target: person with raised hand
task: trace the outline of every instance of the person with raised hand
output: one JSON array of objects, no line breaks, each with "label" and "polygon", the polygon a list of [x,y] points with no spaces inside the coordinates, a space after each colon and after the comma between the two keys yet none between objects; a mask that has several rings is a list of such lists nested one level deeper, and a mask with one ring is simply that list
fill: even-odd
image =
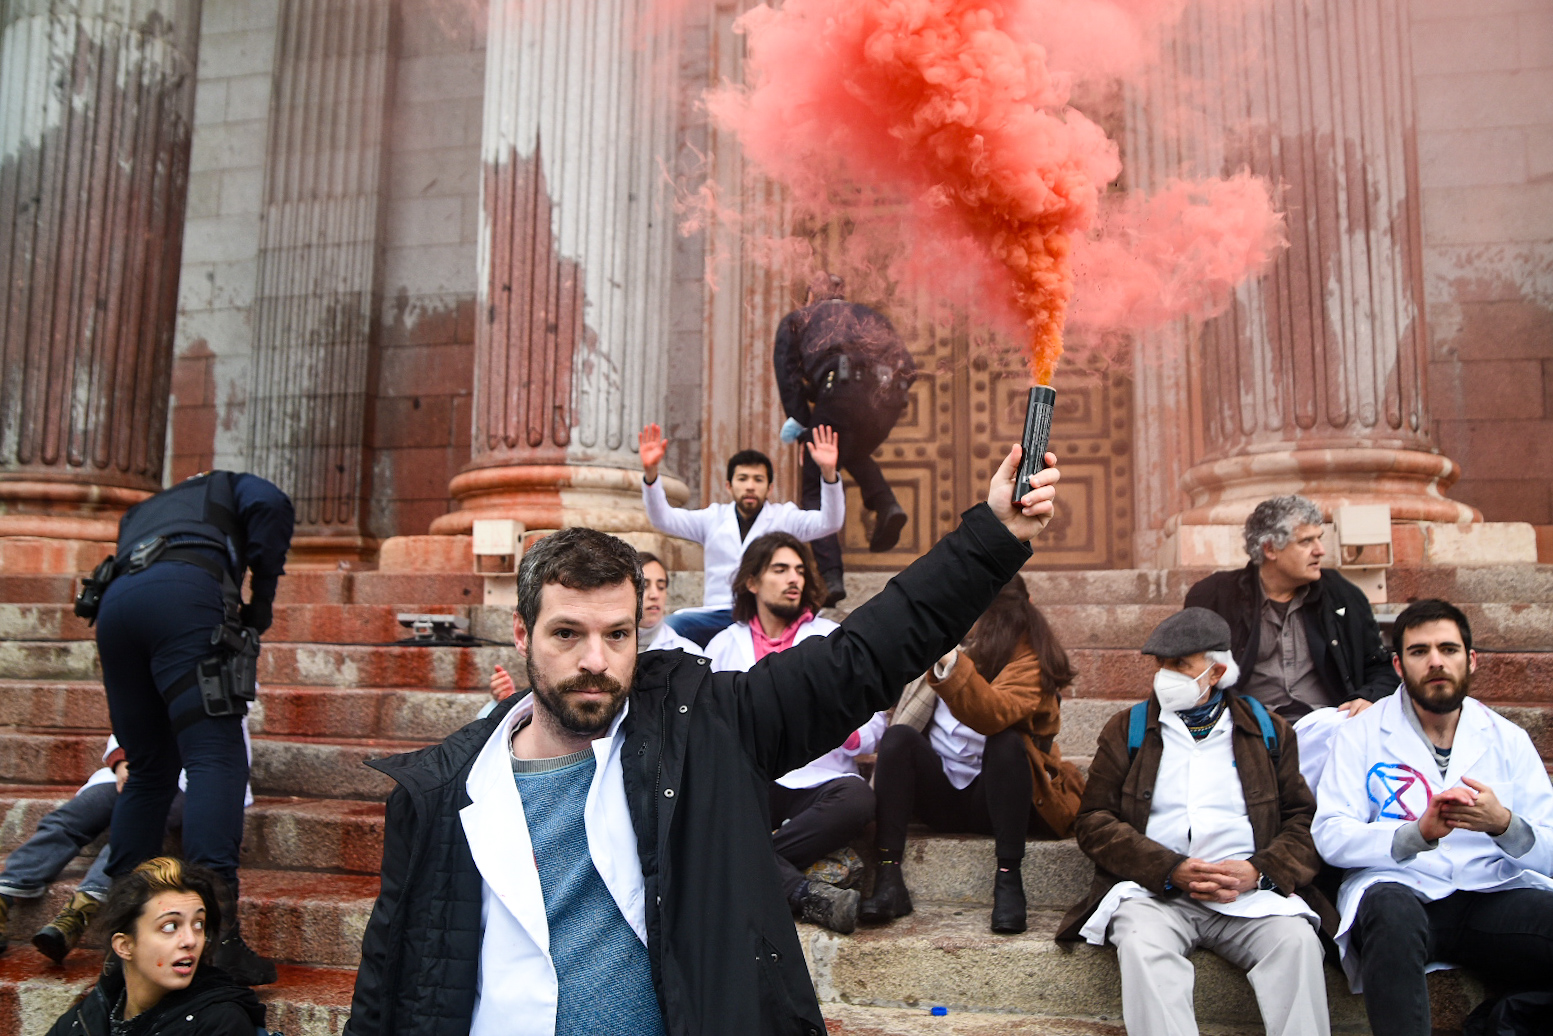
[{"label": "person with raised hand", "polygon": [[1028,542],[1050,522],[1060,471],[1049,466],[1015,498],[1016,446],[993,478],[986,502],[966,510],[961,524],[831,632],[766,657],[747,672],[713,673],[708,662],[681,651],[636,651],[643,579],[637,553],[625,542],[588,528],[562,529],[530,548],[520,566],[514,636],[532,687],[434,747],[369,763],[396,781],[386,809],[381,890],[366,926],[347,1036],[402,1036],[455,1031],[480,1036],[563,1036],[668,1033],[820,1036],[826,1029],[778,874],[768,823],[770,781],[837,748],[963,635],[1031,554]]},{"label": "person with raised hand", "polygon": [[771,503],[768,499],[775,470],[768,456],[755,450],[741,450],[727,460],[727,488],[733,503],[716,503],[694,511],[670,506],[657,473],[668,448],[660,426],[650,423],[639,435],[639,448],[643,469],[643,499],[650,521],[662,532],[703,545],[704,553],[704,588],[702,605],[678,610],[666,620],[675,631],[703,648],[716,633],[733,622],[731,581],[748,542],[769,532],[786,532],[805,542],[838,532],[845,520],[845,495],[837,472],[838,446],[836,434],[828,427],[815,428],[812,442],[805,447],[822,475],[821,507],[818,511],[804,510],[791,502]]}]

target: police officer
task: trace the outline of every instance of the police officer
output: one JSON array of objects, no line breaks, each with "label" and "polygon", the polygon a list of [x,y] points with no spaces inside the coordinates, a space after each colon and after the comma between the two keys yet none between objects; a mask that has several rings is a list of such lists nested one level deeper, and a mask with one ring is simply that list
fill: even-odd
[{"label": "police officer", "polygon": [[[241,724],[252,696],[259,635],[271,625],[273,601],[293,531],[292,501],[275,485],[253,474],[213,471],[195,476],[136,505],[122,517],[112,574],[97,610],[97,641],[113,730],[126,754],[129,775],[113,812],[108,873],[115,878],[161,853],[166,817],[177,788],[180,766],[187,774],[183,835],[184,858],[215,871],[226,883],[216,964],[246,985],[275,982],[276,967],[244,944],[237,923],[238,862],[249,768]],[[245,570],[252,572],[246,604],[239,595]]]},{"label": "police officer", "polygon": [[[807,442],[812,428],[828,425],[838,432],[841,463],[858,487],[865,508],[873,513],[869,550],[886,552],[895,546],[908,518],[872,455],[888,436],[906,407],[909,387],[917,373],[917,366],[888,318],[865,305],[845,302],[843,278],[823,271],[811,278],[805,307],[787,314],[777,329],[774,352],[775,375],[787,419],[782,430],[783,442]],[[839,538],[833,535],[810,544],[830,593],[825,605],[832,606],[845,596]],[[803,508],[817,508],[820,500],[820,471],[806,453],[803,464]]]}]

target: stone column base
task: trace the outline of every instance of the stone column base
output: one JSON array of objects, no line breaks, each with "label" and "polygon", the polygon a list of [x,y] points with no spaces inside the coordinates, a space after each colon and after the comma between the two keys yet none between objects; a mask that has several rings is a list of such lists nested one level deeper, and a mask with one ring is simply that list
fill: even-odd
[{"label": "stone column base", "polygon": [[1383,504],[1389,506],[1394,520],[1453,524],[1481,521],[1482,515],[1471,507],[1445,498],[1444,492],[1460,475],[1459,469],[1445,456],[1406,449],[1348,447],[1245,454],[1197,465],[1184,474],[1181,485],[1191,498],[1192,507],[1172,520],[1165,532],[1186,526],[1241,526],[1260,500],[1295,493],[1314,499],[1329,516],[1336,507],[1351,504]]},{"label": "stone column base", "polygon": [[[1457,565],[1536,564],[1539,556],[1536,529],[1527,523],[1451,523],[1404,521],[1392,523],[1394,565],[1402,566]],[[1239,568],[1246,564],[1242,525],[1180,524],[1164,538],[1157,561],[1161,568]],[[1329,558],[1337,557],[1334,528],[1328,524],[1326,542]]]},{"label": "stone column base", "polygon": [[115,551],[119,520],[128,508],[152,495],[149,491],[89,483],[22,480],[0,480],[0,572],[11,574],[73,574],[90,572],[101,560]]},{"label": "stone column base", "polygon": [[[460,503],[460,509],[434,520],[430,530],[433,535],[470,535],[475,519],[517,519],[531,532],[583,526],[617,535],[641,549],[659,551],[665,538],[650,525],[641,498],[641,472],[610,467],[577,465],[515,465],[467,469],[450,482],[450,491]],[[679,507],[689,500],[688,486],[676,479],[661,475],[669,502]]]},{"label": "stone column base", "polygon": [[353,570],[366,570],[375,566],[380,544],[375,538],[360,536],[314,535],[298,532],[292,539],[286,562],[288,572],[348,569]]}]

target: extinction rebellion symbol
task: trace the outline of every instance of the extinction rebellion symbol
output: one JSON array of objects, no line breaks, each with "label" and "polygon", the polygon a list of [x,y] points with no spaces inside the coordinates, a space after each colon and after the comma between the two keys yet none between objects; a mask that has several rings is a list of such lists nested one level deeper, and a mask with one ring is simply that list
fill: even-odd
[{"label": "extinction rebellion symbol", "polygon": [[1382,762],[1372,766],[1367,775],[1367,792],[1371,801],[1377,805],[1379,818],[1409,821],[1418,819],[1426,810],[1432,798],[1432,789],[1423,775],[1413,768],[1404,764]]}]

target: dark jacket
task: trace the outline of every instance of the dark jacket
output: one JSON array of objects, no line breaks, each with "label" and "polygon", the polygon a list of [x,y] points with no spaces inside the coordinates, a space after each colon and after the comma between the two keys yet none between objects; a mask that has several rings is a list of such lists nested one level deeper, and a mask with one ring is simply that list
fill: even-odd
[{"label": "dark jacket", "polygon": [[926,682],[945,703],[955,718],[986,737],[1013,728],[1022,736],[1032,772],[1032,804],[1048,829],[1047,837],[1066,838],[1070,834],[1085,785],[1083,775],[1073,763],[1065,761],[1054,742],[1061,723],[1061,695],[1044,690],[1039,659],[1027,638],[1021,640],[1011,659],[991,682],[984,678],[967,656],[963,656],[945,680],[937,681],[929,669]]},{"label": "dark jacket", "polygon": [[[1096,871],[1089,894],[1063,917],[1056,939],[1078,940],[1080,930],[1114,883],[1132,879],[1160,897],[1185,894],[1165,887],[1173,870],[1187,857],[1145,836],[1153,792],[1163,751],[1158,701],[1150,696],[1143,744],[1129,760],[1127,742],[1130,708],[1117,713],[1107,723],[1099,738],[1074,831],[1079,848],[1095,863]],[[1256,851],[1248,860],[1287,896],[1291,890],[1302,897],[1321,918],[1323,929],[1333,935],[1338,917],[1327,899],[1311,885],[1321,864],[1309,830],[1316,808],[1314,797],[1300,773],[1297,740],[1288,721],[1270,713],[1279,745],[1276,769],[1257,722],[1241,698],[1230,691],[1234,763],[1241,782]]]},{"label": "dark jacket", "polygon": [[[201,964],[188,988],[168,994],[154,1007],[131,1020],[130,1036],[253,1036],[265,1022],[265,1007],[250,988],[237,984],[224,972],[210,964]],[[49,1031],[48,1036],[109,1036],[111,1014],[124,990],[125,983],[122,971],[115,968],[101,978],[82,1000],[65,1012]]]},{"label": "dark jacket", "polygon": [[[1394,692],[1399,682],[1381,638],[1370,604],[1364,592],[1333,569],[1322,569],[1319,581],[1310,585],[1300,613],[1303,617],[1314,669],[1337,705],[1359,697],[1374,702]],[[1231,628],[1231,649],[1245,681],[1249,681],[1258,656],[1262,608],[1265,597],[1256,565],[1249,563],[1244,569],[1215,573],[1194,584],[1187,593],[1184,607],[1206,607],[1223,617]]]},{"label": "dark jacket", "polygon": [[[771,852],[768,783],[837,747],[874,713],[891,705],[903,686],[960,639],[1031,552],[1006,532],[985,504],[968,510],[961,525],[831,633],[765,658],[746,673],[712,673],[705,660],[674,651],[641,655],[621,735],[625,790],[645,881],[646,920],[653,979],[668,1036],[790,1034],[817,1036],[826,1030]],[[347,1035],[359,1036],[466,1036],[475,1004],[481,939],[481,881],[457,812],[470,802],[465,785],[474,760],[510,706],[505,703],[489,717],[464,728],[437,746],[372,764],[399,782],[388,800],[381,891],[368,923]]]},{"label": "dark jacket", "polygon": [[878,403],[881,409],[897,409],[905,403],[906,393],[916,373],[915,361],[887,317],[864,305],[828,299],[788,313],[779,324],[772,361],[785,414],[807,428],[811,421],[811,405],[817,400],[829,374],[837,373],[841,356],[847,356],[850,377],[872,385],[879,390]]}]

